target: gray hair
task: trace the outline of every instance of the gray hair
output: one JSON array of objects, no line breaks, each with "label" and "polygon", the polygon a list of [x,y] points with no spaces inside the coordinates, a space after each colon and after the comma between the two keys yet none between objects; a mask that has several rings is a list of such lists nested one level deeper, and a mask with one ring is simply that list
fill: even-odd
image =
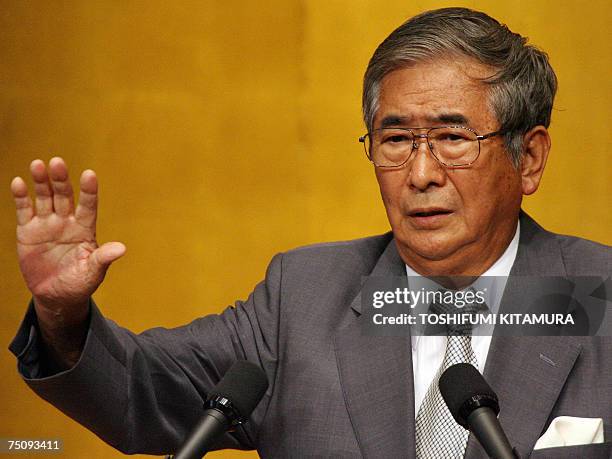
[{"label": "gray hair", "polygon": [[489,86],[489,103],[499,122],[504,135],[505,146],[512,161],[516,167],[521,163],[524,134],[537,125],[549,126],[554,98],[557,87],[557,78],[544,52],[527,43],[527,39],[511,31],[504,25],[484,13],[465,8],[444,8],[425,12],[412,18],[393,31],[378,47],[370,60],[365,74],[362,100],[364,121],[369,132],[373,129],[373,122],[378,108],[380,85],[383,78],[392,71],[435,58],[466,56],[494,69],[494,74],[482,80]]}]

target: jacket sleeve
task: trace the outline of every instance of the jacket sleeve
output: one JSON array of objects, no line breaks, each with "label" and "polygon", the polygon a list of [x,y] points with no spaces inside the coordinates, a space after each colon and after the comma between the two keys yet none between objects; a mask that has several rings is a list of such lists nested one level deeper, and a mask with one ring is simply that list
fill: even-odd
[{"label": "jacket sleeve", "polygon": [[40,360],[36,315],[31,305],[9,349],[18,357],[18,369],[28,386],[41,397],[89,429],[112,446],[126,453],[165,454],[175,451],[201,415],[206,395],[236,360],[248,360],[260,366],[267,375],[269,383],[268,391],[246,424],[225,435],[217,448],[256,449],[258,427],[263,421],[274,385],[278,358],[279,307],[282,278],[282,255],[277,255],[269,265],[265,279],[244,302],[240,301],[220,314],[200,318],[187,325],[175,329],[156,328],[135,334],[104,318],[95,304],[91,302],[90,323],[85,345],[79,361],[69,370],[49,375],[45,374],[45,365]]}]

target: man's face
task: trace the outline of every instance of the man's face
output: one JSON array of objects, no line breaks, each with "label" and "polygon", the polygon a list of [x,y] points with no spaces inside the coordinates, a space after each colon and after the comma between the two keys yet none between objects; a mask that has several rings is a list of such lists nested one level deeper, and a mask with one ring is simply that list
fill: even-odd
[{"label": "man's face", "polygon": [[[432,156],[425,142],[420,142],[405,165],[395,169],[376,168],[376,174],[387,214],[401,255],[404,261],[423,275],[480,275],[503,253],[514,233],[522,196],[520,173],[513,166],[506,153],[501,135],[481,141],[480,157],[470,167],[453,169],[444,167]],[[498,130],[500,126],[488,103],[487,86],[474,78],[491,75],[491,70],[469,59],[456,58],[425,62],[391,72],[381,82],[379,108],[374,120],[374,128],[378,128],[394,119],[392,127],[431,127],[449,125],[462,125],[473,129],[480,135]]]}]

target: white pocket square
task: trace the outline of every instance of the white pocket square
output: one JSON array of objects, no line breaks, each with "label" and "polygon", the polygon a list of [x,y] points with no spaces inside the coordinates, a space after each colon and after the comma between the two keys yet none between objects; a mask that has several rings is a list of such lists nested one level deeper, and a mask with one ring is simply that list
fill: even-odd
[{"label": "white pocket square", "polygon": [[603,430],[603,420],[600,418],[585,418],[566,416],[561,416],[554,419],[545,433],[538,440],[535,445],[534,450],[546,448],[588,444],[603,443],[604,439]]}]

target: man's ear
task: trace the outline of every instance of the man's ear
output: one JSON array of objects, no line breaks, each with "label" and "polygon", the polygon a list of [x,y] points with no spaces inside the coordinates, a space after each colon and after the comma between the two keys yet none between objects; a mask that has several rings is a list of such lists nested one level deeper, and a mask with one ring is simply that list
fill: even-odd
[{"label": "man's ear", "polygon": [[532,194],[538,189],[541,178],[543,174],[551,144],[550,136],[547,130],[544,126],[539,125],[533,128],[524,135],[523,140],[523,153],[520,168],[523,194],[528,195]]}]

